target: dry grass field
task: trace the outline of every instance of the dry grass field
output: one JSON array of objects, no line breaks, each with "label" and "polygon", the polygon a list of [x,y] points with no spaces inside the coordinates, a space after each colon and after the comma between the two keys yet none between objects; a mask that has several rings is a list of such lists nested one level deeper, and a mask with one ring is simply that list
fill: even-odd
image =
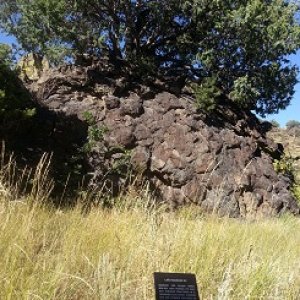
[{"label": "dry grass field", "polygon": [[278,219],[245,221],[202,216],[195,208],[187,208],[175,213],[166,213],[162,209],[140,205],[140,199],[123,199],[123,205],[117,206],[111,210],[94,209],[87,215],[83,215],[79,206],[70,210],[62,211],[24,201],[8,202],[2,198],[0,208],[0,299],[153,299],[154,295],[152,274],[156,271],[173,272],[191,272],[196,274],[202,299],[299,299],[300,291],[300,220],[289,216]]},{"label": "dry grass field", "polygon": [[146,194],[142,199],[131,192],[117,200],[112,209],[94,208],[87,214],[83,212],[81,203],[71,209],[64,210],[51,207],[47,202],[48,193],[52,185],[47,178],[47,163],[45,157],[35,172],[30,194],[23,198],[18,192],[22,178],[16,178],[13,161],[1,162],[0,179],[0,299],[98,299],[109,300],[154,299],[153,272],[191,272],[196,273],[201,299],[299,299],[300,291],[300,219],[287,215],[277,219],[251,220],[237,220],[203,215],[197,207],[187,207],[175,212],[167,212],[163,206],[155,206]]}]

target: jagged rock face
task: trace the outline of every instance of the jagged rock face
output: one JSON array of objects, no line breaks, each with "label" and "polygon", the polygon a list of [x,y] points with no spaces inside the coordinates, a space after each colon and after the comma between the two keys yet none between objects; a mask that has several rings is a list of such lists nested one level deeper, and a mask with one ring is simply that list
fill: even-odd
[{"label": "jagged rock face", "polygon": [[100,185],[104,174],[125,152],[130,154],[130,163],[135,171],[149,180],[159,199],[170,203],[175,206],[191,203],[196,203],[208,212],[215,212],[222,216],[240,217],[255,216],[273,216],[287,211],[299,215],[299,207],[289,191],[290,185],[289,180],[275,172],[272,163],[273,159],[278,153],[278,146],[255,129],[256,118],[249,114],[240,115],[229,108],[223,112],[223,121],[219,114],[217,122],[214,115],[206,116],[197,112],[194,102],[190,97],[178,97],[166,91],[149,93],[149,89],[142,87],[117,97],[113,95],[117,87],[111,87],[108,80],[100,77],[90,79],[85,69],[72,69],[46,74],[30,87],[38,102],[53,111],[77,116],[79,120],[84,120],[84,113],[88,111],[94,117],[97,128],[106,128],[103,138],[96,141],[88,155],[89,162],[94,172],[93,182]]}]

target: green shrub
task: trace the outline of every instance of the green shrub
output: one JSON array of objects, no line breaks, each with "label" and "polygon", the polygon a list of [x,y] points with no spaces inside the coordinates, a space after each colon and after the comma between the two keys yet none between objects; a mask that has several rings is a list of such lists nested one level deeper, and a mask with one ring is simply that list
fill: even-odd
[{"label": "green shrub", "polygon": [[300,122],[295,120],[291,120],[286,123],[286,128],[289,129],[296,127],[299,127],[300,129]]},{"label": "green shrub", "polygon": [[300,185],[295,185],[292,190],[293,194],[297,200],[300,205]]},{"label": "green shrub", "polygon": [[294,166],[294,158],[290,157],[292,156],[283,155],[283,157],[279,160],[276,159],[274,162],[274,168],[277,173],[280,173],[286,176],[287,176],[293,180],[294,180],[294,175],[295,171]]},{"label": "green shrub", "polygon": [[295,159],[290,156],[288,156],[284,155],[280,160],[275,160],[274,164],[274,168],[277,173],[279,173],[284,174],[284,175],[289,177],[292,181],[292,187],[291,189],[292,193],[298,201],[300,205],[300,186],[296,180],[295,179],[295,175],[296,171],[294,166],[295,160]]},{"label": "green shrub", "polygon": [[30,95],[27,91],[23,86],[22,83],[18,77],[17,71],[13,69],[12,64],[11,56],[9,47],[6,45],[0,44],[0,81],[1,85],[0,90],[0,123],[6,126],[12,122],[14,126],[17,120],[18,121],[32,116],[35,112],[33,105],[30,100]]},{"label": "green shrub", "polygon": [[217,78],[214,76],[211,77],[208,77],[202,80],[203,81],[199,84],[193,84],[192,87],[196,100],[196,104],[198,109],[203,110],[206,112],[209,112],[215,110],[217,106],[218,102],[218,98],[221,94],[220,90],[217,86]]},{"label": "green shrub", "polygon": [[105,133],[109,132],[108,131],[108,128],[104,126],[99,126],[96,121],[94,117],[90,112],[87,111],[83,113],[83,116],[88,125],[88,134],[87,138],[88,140],[83,147],[83,152],[87,153],[91,152],[92,148],[96,145],[96,143],[103,140]]}]

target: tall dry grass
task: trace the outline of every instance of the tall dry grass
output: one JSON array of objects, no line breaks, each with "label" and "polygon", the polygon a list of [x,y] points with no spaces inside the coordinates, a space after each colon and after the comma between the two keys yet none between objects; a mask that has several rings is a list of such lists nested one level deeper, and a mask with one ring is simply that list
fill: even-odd
[{"label": "tall dry grass", "polygon": [[[3,169],[0,182],[4,192],[0,192],[0,299],[153,299],[154,295],[152,274],[156,271],[173,272],[189,272],[196,273],[201,299],[299,299],[300,291],[300,220],[293,217],[286,216],[282,218],[257,221],[245,221],[203,216],[195,207],[184,208],[176,212],[166,212],[163,207],[152,206],[149,198],[142,199],[131,193],[116,202],[113,209],[94,208],[87,214],[82,214],[82,207],[79,203],[74,209],[62,210],[51,208],[43,201],[39,202],[39,194],[30,194],[31,200],[21,198],[17,201],[11,201],[12,194],[9,190],[9,184],[3,181],[5,176]],[[46,172],[36,172],[37,176],[44,176]],[[41,187],[35,190],[43,191]]]},{"label": "tall dry grass", "polygon": [[45,206],[30,206],[23,202],[17,203],[1,204],[0,215],[0,299],[153,299],[153,288],[152,275],[153,271],[188,272],[196,273],[202,299],[299,299],[300,291],[300,220],[290,217],[249,223],[236,220],[202,217],[190,208],[174,213],[166,213],[157,209],[149,211],[141,206],[126,208],[122,207],[109,210],[95,209],[83,217],[80,206],[68,211],[52,210]]},{"label": "tall dry grass", "polygon": [[42,202],[47,202],[54,187],[54,181],[49,176],[49,172],[52,155],[45,153],[43,154],[34,170],[26,167],[21,170],[18,167],[13,154],[8,155],[5,148],[5,144],[3,141],[0,148],[0,195],[7,200],[20,200],[25,194],[27,199],[41,203]]}]

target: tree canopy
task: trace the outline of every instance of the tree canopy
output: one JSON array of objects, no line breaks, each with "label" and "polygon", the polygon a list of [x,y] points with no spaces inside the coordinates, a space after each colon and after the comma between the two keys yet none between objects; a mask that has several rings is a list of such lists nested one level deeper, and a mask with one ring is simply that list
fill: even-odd
[{"label": "tree canopy", "polygon": [[[296,2],[281,0],[186,0],[92,0],[88,1],[78,0],[16,0],[6,1],[0,0],[0,28],[16,37],[23,50],[47,56],[55,64],[68,57],[94,57],[98,59],[106,58],[115,68],[133,76],[179,76],[188,80],[197,82],[196,88],[200,101],[205,97],[216,95],[214,102],[222,94],[245,110],[254,110],[261,115],[278,112],[290,103],[297,80],[297,67],[290,64],[287,56],[295,52],[300,46],[300,26],[295,17],[299,10]],[[210,104],[212,99],[206,99]]]}]

